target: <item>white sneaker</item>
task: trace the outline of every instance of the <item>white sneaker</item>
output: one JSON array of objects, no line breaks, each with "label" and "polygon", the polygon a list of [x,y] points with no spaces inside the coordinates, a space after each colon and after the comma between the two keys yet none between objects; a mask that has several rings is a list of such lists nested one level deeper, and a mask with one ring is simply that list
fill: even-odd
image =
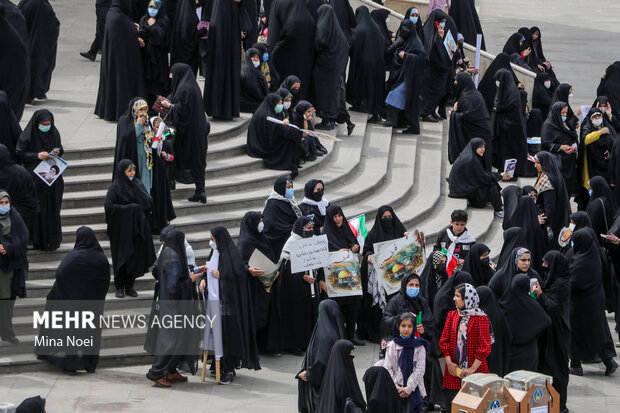
[{"label": "white sneaker", "polygon": [[494,212],[494,218],[497,219],[502,219],[503,221],[504,215],[504,211],[502,210],[503,211],[498,211]]}]

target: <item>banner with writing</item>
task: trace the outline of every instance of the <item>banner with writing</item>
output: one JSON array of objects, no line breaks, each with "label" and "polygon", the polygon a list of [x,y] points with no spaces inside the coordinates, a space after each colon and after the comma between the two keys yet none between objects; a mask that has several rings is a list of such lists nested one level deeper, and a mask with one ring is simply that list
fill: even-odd
[{"label": "banner with writing", "polygon": [[303,272],[308,270],[326,267],[329,263],[329,253],[327,235],[320,235],[291,242],[290,247],[291,273],[296,273]]}]

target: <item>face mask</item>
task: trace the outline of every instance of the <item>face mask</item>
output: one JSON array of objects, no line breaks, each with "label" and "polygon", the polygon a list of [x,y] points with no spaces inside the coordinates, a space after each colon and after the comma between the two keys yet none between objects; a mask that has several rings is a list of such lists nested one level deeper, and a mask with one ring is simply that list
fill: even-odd
[{"label": "face mask", "polygon": [[446,272],[446,263],[436,264],[436,268],[435,270],[437,274],[445,274]]},{"label": "face mask", "polygon": [[571,244],[571,248],[574,248],[574,243],[571,239],[570,246]]},{"label": "face mask", "polygon": [[299,93],[299,89],[298,88],[294,88],[290,90],[291,94],[295,96],[296,95]]},{"label": "face mask", "polygon": [[285,192],[285,196],[283,196],[287,199],[292,199],[294,196],[294,188],[287,188]]},{"label": "face mask", "polygon": [[304,115],[304,119],[308,121],[312,119],[313,116],[311,115],[308,116]]},{"label": "face mask", "polygon": [[490,258],[488,257],[485,258],[480,260],[483,265],[489,265],[490,261]]},{"label": "face mask", "polygon": [[313,236],[314,235],[314,231],[312,230],[304,230],[303,233],[303,238],[309,238]]},{"label": "face mask", "polygon": [[569,223],[569,228],[571,232],[574,232],[576,225],[577,224],[572,223],[570,225]]},{"label": "face mask", "polygon": [[549,81],[545,81],[544,84],[545,88],[549,89],[551,85],[551,82]]},{"label": "face mask", "polygon": [[606,114],[606,107],[601,107],[600,109],[603,115]]},{"label": "face mask", "polygon": [[0,206],[0,215],[5,215],[10,212],[10,204],[8,205],[4,205]]},{"label": "face mask", "polygon": [[406,339],[410,337],[411,336],[403,336],[401,333],[400,336],[402,339]]},{"label": "face mask", "polygon": [[593,191],[591,188],[589,190],[588,188],[588,193],[590,197],[592,197]]},{"label": "face mask", "polygon": [[567,116],[561,116],[562,121],[565,122],[567,120]]},{"label": "face mask", "polygon": [[571,92],[568,97],[570,98],[568,99],[573,98],[573,94]]},{"label": "face mask", "polygon": [[409,38],[411,33],[410,32],[409,30],[401,29],[399,33],[399,36],[404,39],[408,39]]},{"label": "face mask", "polygon": [[149,7],[148,9],[148,13],[150,17],[155,17],[158,13],[158,9],[151,8]]},{"label": "face mask", "polygon": [[381,222],[382,226],[386,227],[387,228],[392,228],[393,225],[392,218],[387,218],[381,218]]},{"label": "face mask", "polygon": [[603,121],[602,117],[601,119],[591,119],[592,124],[596,127],[600,127],[602,125]]},{"label": "face mask", "polygon": [[262,233],[264,228],[264,222],[262,221],[260,222],[259,223],[257,227],[259,233]]},{"label": "face mask", "polygon": [[266,51],[265,54],[264,52],[262,56],[263,60],[263,61],[267,62],[269,59],[269,55]]},{"label": "face mask", "polygon": [[252,60],[252,63],[255,68],[257,68],[260,64],[260,62],[258,61]]},{"label": "face mask", "polygon": [[45,126],[41,124],[39,124],[38,127],[39,130],[44,133],[48,132],[51,128],[51,124],[47,126]]},{"label": "face mask", "polygon": [[444,29],[446,24],[445,22],[442,22],[438,25],[443,29]]},{"label": "face mask", "polygon": [[291,101],[287,101],[283,103],[283,108],[287,110],[289,109],[291,105]]},{"label": "face mask", "polygon": [[495,84],[496,82],[496,87],[498,87],[498,89],[500,85],[500,81],[496,81]]},{"label": "face mask", "polygon": [[409,19],[415,24],[417,23],[418,19],[418,17],[416,16],[410,16]]},{"label": "face mask", "polygon": [[386,18],[386,24],[389,23],[389,18],[390,17]]},{"label": "face mask", "polygon": [[275,110],[276,114],[277,114],[281,113],[284,107],[283,104],[277,104],[275,108]]},{"label": "face mask", "polygon": [[129,177],[127,178],[131,181],[133,181],[134,177]]},{"label": "face mask", "polygon": [[209,240],[209,245],[213,250],[217,250],[217,246],[216,241],[215,243],[212,239],[210,242]]},{"label": "face mask", "polygon": [[406,293],[408,297],[413,298],[417,297],[420,291],[420,289],[418,288],[413,288],[407,287],[406,289]]},{"label": "face mask", "polygon": [[322,199],[324,192],[323,190],[320,190],[316,192],[313,192],[312,197],[313,200],[317,202],[318,202]]}]

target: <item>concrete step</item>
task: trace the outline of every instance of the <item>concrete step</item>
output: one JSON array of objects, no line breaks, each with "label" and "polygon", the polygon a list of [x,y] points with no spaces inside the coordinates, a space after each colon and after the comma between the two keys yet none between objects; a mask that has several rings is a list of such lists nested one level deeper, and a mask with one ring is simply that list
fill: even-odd
[{"label": "concrete step", "polygon": [[[50,275],[52,276],[40,279],[34,279],[30,277],[26,284],[27,294],[29,298],[45,298],[49,292],[54,283],[54,274]],[[149,272],[142,277],[136,279],[135,286],[135,290],[153,290],[154,285],[154,281]],[[114,293],[115,289],[113,281],[113,271],[111,270],[112,277],[108,291],[110,293]],[[30,276],[32,273],[28,272]]]}]

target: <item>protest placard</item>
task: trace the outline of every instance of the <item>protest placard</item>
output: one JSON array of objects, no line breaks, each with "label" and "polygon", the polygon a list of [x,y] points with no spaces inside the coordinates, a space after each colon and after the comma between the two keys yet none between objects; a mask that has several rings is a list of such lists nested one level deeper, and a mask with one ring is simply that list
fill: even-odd
[{"label": "protest placard", "polygon": [[371,256],[372,261],[379,279],[379,284],[385,289],[386,295],[390,295],[399,291],[402,278],[407,276],[415,272],[419,274],[424,267],[425,261],[423,245],[418,240],[415,236],[410,236],[397,239],[388,244],[384,244],[382,248],[375,254]]},{"label": "protest placard", "polygon": [[362,295],[362,290],[359,260],[359,254],[346,251],[329,252],[329,265],[324,268],[325,280],[330,298],[339,297]]},{"label": "protest placard", "polygon": [[327,235],[322,235],[291,242],[290,247],[291,273],[296,273],[303,272],[308,270],[326,267],[329,263],[329,253]]},{"label": "protest placard", "polygon": [[67,167],[67,162],[58,156],[54,155],[50,153],[48,159],[40,162],[38,166],[34,169],[34,173],[49,186],[52,186],[54,183]]}]

